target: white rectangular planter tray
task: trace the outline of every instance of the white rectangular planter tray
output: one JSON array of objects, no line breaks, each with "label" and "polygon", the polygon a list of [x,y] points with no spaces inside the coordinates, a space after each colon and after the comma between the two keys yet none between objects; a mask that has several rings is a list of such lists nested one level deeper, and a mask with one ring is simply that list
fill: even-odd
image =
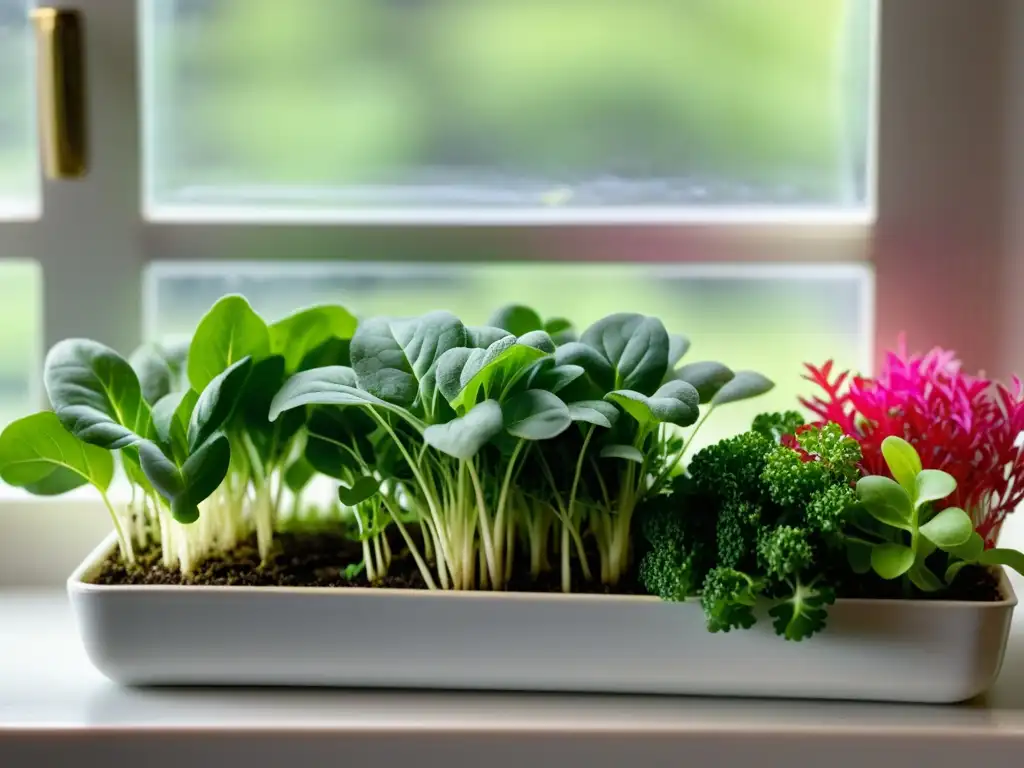
[{"label": "white rectangular planter tray", "polygon": [[94,665],[111,680],[128,685],[272,685],[465,689],[857,699],[939,703],[963,701],[986,691],[1000,672],[1016,596],[1003,573],[1001,602],[840,600],[830,608],[827,631],[799,643],[777,638],[766,616],[752,630],[709,634],[698,602],[668,603],[653,597],[324,588],[168,586],[111,586],[86,583],[115,545],[112,537],[99,546],[68,579],[69,596],[81,638]]}]

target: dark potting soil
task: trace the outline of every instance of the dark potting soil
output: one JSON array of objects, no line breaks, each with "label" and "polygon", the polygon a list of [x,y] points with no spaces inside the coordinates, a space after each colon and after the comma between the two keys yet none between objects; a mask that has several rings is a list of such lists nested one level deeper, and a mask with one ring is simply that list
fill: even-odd
[{"label": "dark potting soil", "polygon": [[[326,533],[308,534],[278,533],[275,537],[272,553],[262,566],[254,537],[230,551],[209,559],[188,576],[162,566],[159,549],[152,549],[137,555],[137,563],[129,568],[116,553],[110,556],[93,580],[96,584],[246,586],[374,587],[408,589],[425,589],[426,585],[412,558],[402,555],[398,542],[392,542],[394,555],[387,577],[372,586],[362,573],[350,579],[343,574],[347,565],[361,561],[362,552],[359,544],[339,535]],[[529,563],[517,562],[507,591],[543,593],[561,592],[561,572],[557,569],[542,573],[535,582],[529,578]],[[579,573],[573,573],[573,591],[577,593],[624,594],[646,594],[633,573],[628,574],[615,588],[584,581]],[[590,562],[597,562],[596,552]]]},{"label": "dark potting soil", "polygon": [[[376,587],[406,589],[426,589],[425,584],[411,557],[404,556],[397,541],[393,543],[395,554],[387,576],[378,584],[370,585],[363,574],[347,579],[344,568],[362,558],[361,545],[334,533],[303,534],[277,533],[269,560],[261,565],[255,539],[244,542],[231,551],[209,559],[188,576],[162,566],[158,548],[142,552],[134,566],[127,567],[116,553],[110,556],[92,581],[97,584],[127,585],[288,586],[323,587]],[[988,570],[978,567],[965,567],[950,589],[933,597],[937,599],[982,602],[1001,600],[996,578]],[[899,580],[889,582],[876,578],[859,578],[837,588],[837,596],[849,598],[905,599]],[[507,592],[561,593],[561,574],[557,567],[544,573],[534,582],[529,576],[529,563],[517,562]],[[614,588],[583,580],[581,574],[573,573],[573,591],[577,593],[633,595],[647,594],[633,570]],[[929,599],[930,595],[916,592],[913,599]],[[590,561],[597,563],[596,552]]]}]

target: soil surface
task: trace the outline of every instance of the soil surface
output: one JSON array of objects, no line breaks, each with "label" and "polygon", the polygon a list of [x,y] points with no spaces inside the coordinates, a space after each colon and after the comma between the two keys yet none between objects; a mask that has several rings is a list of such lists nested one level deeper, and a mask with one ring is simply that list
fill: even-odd
[{"label": "soil surface", "polygon": [[[168,585],[359,587],[425,589],[426,585],[413,561],[394,544],[394,557],[388,575],[378,584],[370,585],[363,574],[348,579],[344,574],[346,566],[361,560],[361,545],[339,535],[323,533],[311,534],[277,533],[269,561],[261,566],[254,537],[227,553],[207,561],[189,576],[162,566],[158,549],[142,552],[134,566],[127,568],[116,553],[107,560],[93,579],[96,584],[123,585],[163,584]],[[966,566],[961,572],[950,589],[934,596],[937,600],[994,601],[1001,599],[996,579],[987,569]],[[846,585],[840,585],[836,593],[841,597],[905,599],[900,583],[862,577]],[[528,563],[518,562],[507,591],[542,593],[562,592],[558,568],[542,574],[536,581],[530,580]],[[647,594],[632,571],[615,588],[584,581],[579,573],[573,573],[573,590],[577,593],[623,594]],[[915,593],[913,599],[928,599],[930,595]],[[589,561],[596,564],[597,558],[594,552]]]},{"label": "soil surface", "polygon": [[[128,568],[116,553],[110,556],[93,580],[97,584],[248,586],[379,587],[385,588],[425,589],[426,585],[412,558],[403,555],[398,542],[392,542],[394,556],[387,577],[372,586],[362,573],[350,580],[343,574],[347,565],[361,561],[362,552],[359,544],[337,534],[307,534],[277,533],[269,560],[262,567],[254,537],[229,552],[207,561],[188,577],[161,565],[159,549],[137,554],[138,563]],[[544,593],[561,592],[561,575],[558,569],[543,573],[535,582],[529,578],[529,562],[517,562],[513,570],[514,575],[506,591]],[[629,574],[614,588],[584,581],[580,574],[573,573],[573,589],[575,593],[628,594],[646,594],[633,572]],[[590,562],[597,563],[596,553],[592,553]]]}]

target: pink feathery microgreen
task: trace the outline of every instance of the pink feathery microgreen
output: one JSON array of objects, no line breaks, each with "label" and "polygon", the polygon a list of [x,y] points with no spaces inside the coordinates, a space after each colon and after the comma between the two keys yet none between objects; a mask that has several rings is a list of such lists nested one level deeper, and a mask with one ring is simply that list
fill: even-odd
[{"label": "pink feathery microgreen", "polygon": [[823,421],[834,421],[849,435],[860,441],[863,453],[862,470],[865,474],[889,474],[881,450],[882,440],[891,435],[902,437],[915,446],[925,468],[945,470],[957,480],[957,491],[940,505],[962,507],[971,515],[976,529],[989,547],[995,545],[1003,520],[1024,498],[1024,450],[1020,437],[1024,432],[1024,403],[1021,381],[1015,376],[1008,387],[978,375],[964,374],[954,352],[937,348],[923,355],[908,355],[902,337],[897,350],[886,355],[880,374],[873,378],[856,376],[847,371],[835,372],[832,360],[819,367],[807,363],[805,378],[821,390],[817,396],[800,401]]}]

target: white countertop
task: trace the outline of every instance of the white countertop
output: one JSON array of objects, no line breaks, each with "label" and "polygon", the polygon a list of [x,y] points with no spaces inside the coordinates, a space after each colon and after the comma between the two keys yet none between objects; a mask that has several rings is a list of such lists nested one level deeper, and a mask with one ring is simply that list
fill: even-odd
[{"label": "white countertop", "polygon": [[80,766],[106,760],[114,765],[181,766],[344,765],[354,761],[375,768],[386,765],[549,765],[714,765],[756,761],[757,766],[829,764],[830,768],[864,763],[938,766],[969,761],[985,766],[1024,766],[1024,619],[1017,621],[999,682],[985,698],[959,707],[683,698],[306,690],[120,689],[92,668],[79,642],[64,594],[52,592],[0,592],[0,766],[51,766],[72,760]]}]

